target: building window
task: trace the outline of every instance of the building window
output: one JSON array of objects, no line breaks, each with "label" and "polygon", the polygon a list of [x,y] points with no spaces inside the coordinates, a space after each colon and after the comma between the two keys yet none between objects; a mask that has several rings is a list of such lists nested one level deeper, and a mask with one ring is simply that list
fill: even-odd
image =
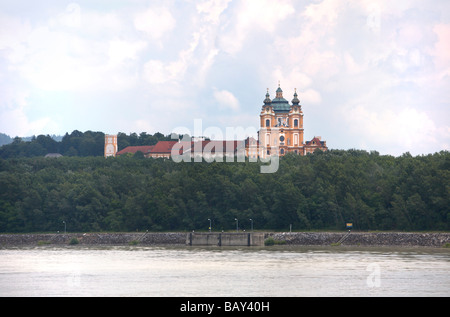
[{"label": "building window", "polygon": [[270,120],[268,119],[266,119],[266,127],[270,127]]},{"label": "building window", "polygon": [[294,122],[294,127],[298,127],[298,119],[295,119]]},{"label": "building window", "polygon": [[284,153],[284,149],[281,149],[280,152],[283,156]]}]

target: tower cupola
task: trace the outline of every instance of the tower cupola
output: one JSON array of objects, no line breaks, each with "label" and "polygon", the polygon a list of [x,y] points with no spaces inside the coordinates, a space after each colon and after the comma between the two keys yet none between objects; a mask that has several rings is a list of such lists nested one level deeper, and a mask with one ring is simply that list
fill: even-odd
[{"label": "tower cupola", "polygon": [[281,98],[279,99],[283,98],[283,92],[281,88],[280,89],[280,85],[276,91],[276,98]]},{"label": "tower cupola", "polygon": [[278,89],[276,91],[276,96],[272,101],[272,105],[275,112],[289,112],[290,110],[290,106],[288,100],[287,101],[284,97],[283,99],[283,92],[279,85]]},{"label": "tower cupola", "polygon": [[298,100],[298,96],[295,88],[294,97],[292,101],[292,104],[298,106],[300,102],[299,98]]},{"label": "tower cupola", "polygon": [[269,93],[269,89],[267,87],[267,92],[265,97],[266,97],[264,101],[265,106],[266,105],[270,105],[272,101],[271,101]]}]

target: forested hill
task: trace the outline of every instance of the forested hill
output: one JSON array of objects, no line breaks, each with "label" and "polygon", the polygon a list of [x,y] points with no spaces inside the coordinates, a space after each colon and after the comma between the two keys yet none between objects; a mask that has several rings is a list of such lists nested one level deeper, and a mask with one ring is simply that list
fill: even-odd
[{"label": "forested hill", "polygon": [[70,232],[109,231],[207,230],[211,218],[214,230],[232,230],[236,228],[236,217],[240,228],[249,230],[251,218],[255,229],[288,230],[292,223],[292,230],[329,229],[345,229],[345,222],[352,222],[356,230],[450,230],[449,172],[450,162],[449,151],[414,157],[408,154],[399,157],[383,156],[375,152],[329,150],[304,156],[288,155],[281,158],[278,172],[271,174],[260,174],[260,163],[205,163],[176,163],[169,159],[146,159],[141,156],[110,158],[97,157],[25,158],[0,159],[0,232],[54,232],[64,230],[63,220]]},{"label": "forested hill", "polygon": [[[61,141],[56,141],[55,138],[49,135],[40,135],[31,137],[29,141],[25,141],[21,138],[17,137],[13,139],[11,143],[0,146],[0,158],[29,157],[44,156],[49,153],[58,153],[64,156],[104,156],[105,133],[89,131],[83,132],[75,130],[71,133],[67,133],[62,137]],[[165,136],[158,132],[152,135],[144,132],[139,134],[133,133],[128,135],[121,132],[118,135],[118,146],[120,150],[128,146],[149,145],[155,145],[158,141],[171,140],[170,136]]]}]

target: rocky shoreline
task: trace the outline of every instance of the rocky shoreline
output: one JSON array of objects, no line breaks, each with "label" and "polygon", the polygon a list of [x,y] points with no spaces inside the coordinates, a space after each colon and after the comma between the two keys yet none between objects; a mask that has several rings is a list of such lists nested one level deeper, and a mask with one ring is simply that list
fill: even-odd
[{"label": "rocky shoreline", "polygon": [[60,233],[55,234],[0,234],[0,247],[28,246],[49,245],[134,245],[184,245],[186,240],[186,233],[72,233],[68,234]]},{"label": "rocky shoreline", "polygon": [[308,232],[296,232],[294,233],[277,233],[269,234],[274,240],[283,242],[288,245],[319,245],[317,246],[332,245],[363,246],[401,246],[412,247],[416,246],[431,247],[450,247],[450,233],[414,233],[392,232],[375,232],[371,233],[361,232],[339,233],[317,232],[312,233]]},{"label": "rocky shoreline", "polygon": [[[382,232],[365,233],[361,232],[342,233],[326,232],[301,232],[285,233],[266,233],[265,238],[272,237],[274,240],[286,245],[325,246],[339,245],[352,246],[401,246],[412,247],[416,246],[429,247],[450,247],[450,233],[416,233]],[[187,233],[183,232],[167,233],[154,233],[147,232],[143,233],[74,233],[66,234],[62,233],[52,234],[0,234],[0,248],[9,247],[34,246],[52,245],[56,246],[69,245],[84,245],[88,246],[101,245],[142,245],[146,246],[157,245],[186,245],[186,237]]]}]

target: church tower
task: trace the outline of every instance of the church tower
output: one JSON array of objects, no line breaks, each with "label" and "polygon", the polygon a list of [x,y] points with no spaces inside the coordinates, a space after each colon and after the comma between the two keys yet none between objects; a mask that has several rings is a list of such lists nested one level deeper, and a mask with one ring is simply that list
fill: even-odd
[{"label": "church tower", "polygon": [[326,141],[322,141],[320,136],[316,136],[310,141],[304,141],[303,114],[302,107],[296,90],[295,89],[291,105],[283,96],[283,91],[279,85],[274,99],[271,101],[268,89],[267,91],[260,114],[260,124],[259,139],[260,155],[264,158],[268,156],[275,155],[283,156],[289,152],[301,155],[312,153],[318,149],[324,151],[328,150],[326,145]]},{"label": "church tower", "polygon": [[111,156],[115,157],[118,150],[117,139],[117,135],[105,135],[105,141],[104,156],[107,157]]},{"label": "church tower", "polygon": [[296,90],[294,93],[294,97],[292,101],[292,106],[283,96],[283,91],[279,85],[275,97],[272,101],[270,97],[268,90],[260,114],[260,121],[259,144],[263,149],[262,153],[264,157],[276,154],[282,156],[289,152],[300,154],[304,154],[304,145],[303,114]]}]

